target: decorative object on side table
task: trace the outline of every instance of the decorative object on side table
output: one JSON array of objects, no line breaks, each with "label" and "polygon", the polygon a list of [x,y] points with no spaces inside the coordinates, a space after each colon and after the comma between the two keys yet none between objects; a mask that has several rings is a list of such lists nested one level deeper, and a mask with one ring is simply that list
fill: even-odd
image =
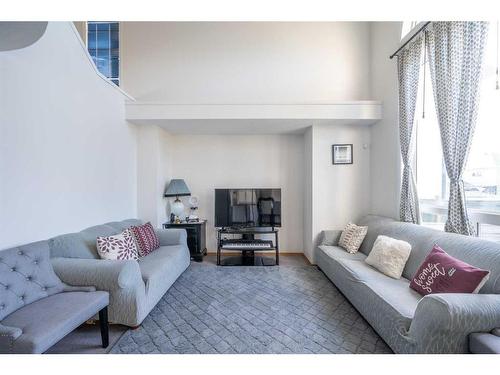
[{"label": "decorative object on side table", "polygon": [[195,214],[196,210],[198,210],[198,197],[196,196],[190,196],[189,200],[190,210],[190,214],[188,218],[187,219],[188,222],[198,222],[199,220],[198,216],[196,215]]},{"label": "decorative object on side table", "polygon": [[171,228],[185,229],[187,233],[187,239],[188,247],[190,251],[191,258],[199,263],[203,260],[203,256],[207,254],[206,243],[206,220],[199,219],[197,222],[187,222],[187,221],[176,223],[164,223],[162,227],[166,229]]},{"label": "decorative object on side table", "polygon": [[178,197],[185,196],[189,196],[192,194],[183,179],[172,179],[169,184],[164,194],[164,197],[176,197],[175,201],[171,205],[171,211],[176,217],[175,221],[180,222],[181,217],[184,213],[184,205]]},{"label": "decorative object on side table", "polygon": [[332,145],[332,164],[353,164],[353,145],[351,144],[336,144]]}]

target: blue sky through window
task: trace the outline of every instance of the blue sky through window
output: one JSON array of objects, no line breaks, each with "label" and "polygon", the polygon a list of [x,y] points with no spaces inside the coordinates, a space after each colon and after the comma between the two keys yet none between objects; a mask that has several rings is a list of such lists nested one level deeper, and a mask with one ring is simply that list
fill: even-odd
[{"label": "blue sky through window", "polygon": [[119,85],[119,22],[88,22],[87,27],[88,33],[87,38],[88,50],[96,66],[101,73],[117,85]]}]

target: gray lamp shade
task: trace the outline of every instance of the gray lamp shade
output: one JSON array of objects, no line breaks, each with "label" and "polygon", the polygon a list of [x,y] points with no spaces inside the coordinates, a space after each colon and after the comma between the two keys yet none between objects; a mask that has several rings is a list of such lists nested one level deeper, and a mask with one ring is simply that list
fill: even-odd
[{"label": "gray lamp shade", "polygon": [[182,179],[172,179],[169,184],[164,194],[164,197],[190,196],[191,194],[184,180]]}]

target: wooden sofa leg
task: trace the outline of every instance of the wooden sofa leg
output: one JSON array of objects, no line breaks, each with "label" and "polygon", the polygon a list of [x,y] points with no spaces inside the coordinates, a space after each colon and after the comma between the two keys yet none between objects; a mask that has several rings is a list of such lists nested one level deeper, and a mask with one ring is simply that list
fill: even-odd
[{"label": "wooden sofa leg", "polygon": [[99,311],[99,321],[101,334],[102,346],[103,348],[107,348],[109,345],[109,332],[108,313],[108,309],[109,308],[105,307],[103,309]]}]

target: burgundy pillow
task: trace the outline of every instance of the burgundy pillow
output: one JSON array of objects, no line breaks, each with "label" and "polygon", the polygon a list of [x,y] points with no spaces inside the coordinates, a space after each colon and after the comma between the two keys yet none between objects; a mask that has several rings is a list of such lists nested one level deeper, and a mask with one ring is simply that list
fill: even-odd
[{"label": "burgundy pillow", "polygon": [[438,293],[477,293],[487,280],[489,276],[489,272],[472,266],[453,257],[448,254],[437,245],[435,245],[411,280],[410,287],[423,295]]},{"label": "burgundy pillow", "polygon": [[140,256],[143,257],[155,250],[160,246],[158,238],[153,227],[150,222],[143,225],[130,227],[136,241]]}]

